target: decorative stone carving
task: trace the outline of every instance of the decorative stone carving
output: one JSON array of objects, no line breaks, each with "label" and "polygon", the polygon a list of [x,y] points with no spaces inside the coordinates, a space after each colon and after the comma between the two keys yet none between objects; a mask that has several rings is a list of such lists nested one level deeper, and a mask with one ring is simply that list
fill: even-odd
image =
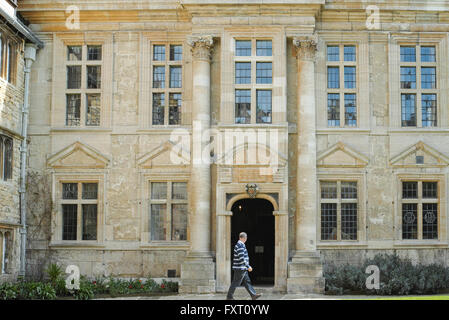
[{"label": "decorative stone carving", "polygon": [[194,59],[210,61],[213,48],[213,37],[210,35],[205,35],[203,36],[192,36],[187,39],[187,42],[190,47],[191,45],[192,56],[193,54]]},{"label": "decorative stone carving", "polygon": [[254,199],[256,196],[259,190],[257,184],[247,184],[245,188],[248,195],[251,199]]},{"label": "decorative stone carving", "polygon": [[293,38],[293,45],[295,46],[297,59],[302,60],[309,60],[314,61],[316,54],[318,41],[318,37],[315,35],[305,35],[303,36],[298,36]]}]

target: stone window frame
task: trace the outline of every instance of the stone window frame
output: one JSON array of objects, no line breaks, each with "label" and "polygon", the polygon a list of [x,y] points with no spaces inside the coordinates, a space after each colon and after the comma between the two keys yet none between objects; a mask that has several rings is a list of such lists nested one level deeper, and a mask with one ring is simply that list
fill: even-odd
[{"label": "stone window frame", "polygon": [[[14,140],[12,137],[2,134],[0,134],[0,181],[5,182],[11,181],[13,178],[14,160]],[[6,170],[5,169],[7,152],[7,146],[6,142],[9,141],[11,146],[10,151],[10,160],[9,160],[11,167]],[[8,177],[4,175],[6,171],[8,172],[10,176]]]},{"label": "stone window frame", "polygon": [[[106,199],[105,188],[105,176],[97,173],[75,172],[70,173],[54,173],[53,177],[52,198],[53,205],[52,216],[52,234],[50,246],[58,247],[59,246],[65,247],[66,246],[95,246],[102,245],[104,238],[104,220]],[[76,199],[78,200],[62,200],[62,183],[78,183],[79,185],[83,183],[98,183],[97,198],[95,202],[97,205],[97,240],[82,240],[82,219],[80,219],[83,210],[78,210],[77,229],[77,240],[62,240],[63,217],[62,204],[70,202],[80,204],[85,202],[86,200]],[[79,187],[78,193],[82,192]]]},{"label": "stone window frame", "polygon": [[[185,97],[184,93],[185,89],[185,77],[186,49],[184,42],[179,40],[180,41],[151,41],[149,53],[151,66],[150,69],[150,103],[149,112],[150,116],[149,121],[151,127],[158,127],[163,128],[167,127],[171,128],[180,127],[183,122],[182,118],[184,107],[184,101]],[[181,107],[180,124],[169,124],[169,113],[170,109],[169,100],[170,94],[181,94]],[[153,124],[153,94],[160,93],[164,94],[165,105],[164,106],[164,124]],[[165,83],[164,88],[153,88],[153,72],[155,66],[165,67]],[[181,88],[170,88],[170,67],[181,67]],[[159,61],[153,60],[154,45],[165,45],[165,61]],[[170,60],[170,46],[179,44],[182,48],[182,60]]]},{"label": "stone window frame", "polygon": [[[287,58],[285,53],[287,52],[287,38],[285,33],[282,29],[276,28],[267,28],[263,29],[255,27],[250,27],[244,30],[240,29],[228,29],[224,31],[220,43],[221,55],[220,53],[221,65],[221,70],[226,70],[230,72],[221,72],[220,77],[220,84],[221,88],[220,95],[220,109],[218,121],[218,126],[247,127],[269,127],[278,126],[284,128],[288,126],[287,119]],[[271,123],[237,124],[235,122],[235,61],[234,57],[236,40],[254,39],[259,40],[271,39],[272,43],[272,119]]]},{"label": "stone window frame", "polygon": [[[12,85],[16,86],[17,82],[18,62],[19,52],[18,52],[20,45],[18,41],[16,40],[6,32],[2,31],[0,34],[1,43],[0,44],[0,77],[5,81]],[[8,52],[10,44],[12,50]]]},{"label": "stone window frame", "polygon": [[[432,127],[439,127],[440,125],[439,117],[440,111],[439,98],[441,93],[439,77],[440,71],[439,63],[440,59],[438,44],[432,43],[420,42],[418,43],[402,41],[398,43],[399,47],[399,71],[401,74],[401,67],[415,67],[415,73],[416,87],[412,89],[401,88],[401,81],[399,77],[399,85],[400,97],[404,94],[411,94],[415,95],[415,106],[416,126],[402,126],[402,102],[401,105],[401,127],[427,128],[423,125],[422,116],[422,94],[434,94],[437,96],[436,103],[437,103],[436,110],[436,126],[429,126]],[[436,89],[422,89],[422,67],[431,67],[435,68],[436,74]],[[421,47],[425,47],[430,46],[435,47],[436,58],[436,62],[421,62]],[[415,62],[404,62],[400,61],[400,47],[415,47]]]},{"label": "stone window frame", "polygon": [[[357,43],[346,42],[335,42],[331,41],[326,43],[326,89],[327,87],[326,95],[331,94],[339,94],[340,100],[339,112],[340,114],[340,122],[339,126],[331,126],[330,127],[328,123],[328,128],[340,127],[341,128],[357,128],[359,121],[358,117],[359,115],[359,100],[360,95],[359,92],[360,82],[358,61],[359,59],[359,48]],[[345,112],[345,94],[356,94],[356,125],[346,125]],[[345,71],[345,67],[356,67],[356,84],[355,88],[345,88],[345,83],[344,79]],[[328,88],[328,73],[327,71],[329,67],[339,67],[339,88]],[[327,48],[330,46],[338,46],[339,50],[339,61],[328,61],[327,56]],[[344,61],[344,46],[354,46],[356,51],[356,56],[355,61]]]},{"label": "stone window frame", "polygon": [[[139,88],[138,117],[139,132],[159,132],[164,133],[174,128],[185,127],[189,127],[191,120],[191,103],[193,90],[191,77],[192,73],[192,59],[191,52],[186,42],[186,37],[191,33],[179,31],[181,32],[160,33],[162,32],[142,32],[140,35],[140,60],[141,62]],[[182,72],[182,91],[177,88],[172,88],[182,94],[181,117],[180,125],[152,125],[153,85],[153,66],[152,62],[153,58],[153,44],[182,44],[183,51]],[[166,101],[167,107],[169,102],[166,96]],[[166,51],[166,56],[170,53]],[[169,119],[165,117],[164,121]]]},{"label": "stone window frame", "polygon": [[[113,86],[113,35],[109,33],[57,33],[53,35],[53,72],[51,109],[52,111],[50,115],[51,130],[64,132],[81,131],[93,131],[110,130],[111,126],[112,116]],[[98,45],[102,45],[102,60],[89,62],[89,64],[96,65],[101,65],[101,89],[83,89],[81,95],[80,126],[66,126],[66,93],[78,93],[79,89],[67,89],[67,65],[74,65],[78,61],[67,61],[67,46],[77,46]],[[100,126],[85,126],[86,105],[86,101],[84,101],[85,93],[94,93],[95,90],[100,91],[101,97]],[[82,71],[82,88],[87,86],[85,76]],[[87,57],[87,49],[83,51],[83,55]],[[87,58],[82,60],[87,61]]]},{"label": "stone window frame", "polygon": [[[444,62],[448,60],[447,37],[447,33],[412,33],[407,35],[401,34],[392,34],[389,43],[389,80],[390,84],[389,88],[390,118],[390,126],[396,130],[405,131],[414,131],[421,132],[425,130],[433,131],[438,130],[449,125],[449,113],[446,109],[441,107],[447,105],[448,101],[448,94],[441,88],[446,88],[447,84],[448,70]],[[416,63],[404,62],[400,62],[400,46],[413,46],[417,47],[426,46],[436,46],[436,63],[423,63],[436,67],[436,89],[401,89],[400,74],[400,66],[412,66],[421,67],[421,61],[418,62],[418,52],[416,52]],[[422,106],[418,97],[422,91],[437,94],[437,125],[433,127],[422,127]],[[416,93],[416,126],[402,126],[402,114],[401,93]],[[421,79],[416,76],[417,88],[421,86]]]},{"label": "stone window frame", "polygon": [[[345,174],[343,173],[339,174],[329,173],[319,173],[317,183],[317,211],[316,223],[317,241],[317,248],[331,248],[343,246],[345,247],[352,246],[366,246],[366,199],[366,184],[365,182],[366,178],[364,173]],[[321,240],[321,181],[333,181],[338,183],[342,181],[353,182],[357,182],[357,189],[358,195],[357,204],[357,240]],[[341,227],[341,213],[337,210],[337,223],[338,233],[340,233]],[[341,199],[337,199],[337,202],[341,204]],[[332,202],[337,203],[334,201],[324,201],[328,203]]]},{"label": "stone window frame", "polygon": [[[275,43],[272,37],[263,37],[254,36],[250,37],[234,37],[234,49],[236,46],[236,41],[243,40],[251,41],[251,56],[239,56],[235,55],[235,50],[233,53],[233,69],[234,103],[233,114],[234,124],[238,125],[273,124],[273,95],[274,77],[276,65],[275,58],[274,60]],[[250,90],[251,94],[251,112],[250,123],[246,124],[236,123],[235,120],[236,117],[235,112],[235,92],[238,90]],[[257,90],[262,90],[271,91],[271,122],[257,123]],[[244,62],[251,63],[251,79],[249,84],[235,84],[236,74],[235,64],[240,62]],[[257,83],[257,62],[267,62],[272,64],[272,79],[271,84],[265,84]],[[272,42],[272,56],[258,56],[256,53],[256,45],[258,40],[268,40]]]},{"label": "stone window frame", "polygon": [[[446,187],[446,178],[445,174],[396,173],[396,182],[395,180],[397,192],[395,198],[395,208],[394,245],[399,247],[428,246],[447,246],[448,242],[447,238],[446,203],[444,200],[447,194]],[[438,182],[438,239],[422,239],[422,228],[421,215],[422,211],[419,204],[427,201],[421,201],[417,199],[403,201],[402,196],[402,181],[434,182]],[[402,239],[402,203],[412,203],[418,203],[418,239]]]},{"label": "stone window frame", "polygon": [[[187,191],[190,188],[190,173],[188,172],[178,170],[170,171],[161,171],[157,169],[151,169],[142,171],[140,180],[141,182],[140,194],[141,204],[140,208],[141,212],[141,248],[173,249],[186,250],[190,249],[190,222],[191,200],[190,193],[187,192],[187,201],[182,203],[187,203],[188,212],[187,217],[187,240],[151,240],[150,235],[150,206],[151,202],[150,185],[151,182],[187,182]],[[168,210],[166,214],[168,215]]]},{"label": "stone window frame", "polygon": [[12,249],[13,249],[12,244],[14,240],[14,229],[3,226],[0,225],[0,276],[10,274],[12,270],[11,271]]},{"label": "stone window frame", "polygon": [[[77,127],[85,128],[86,127],[102,127],[102,115],[101,117],[103,106],[103,87],[105,80],[103,74],[103,63],[104,59],[103,46],[101,43],[93,42],[87,42],[82,44],[74,43],[76,44],[69,44],[65,46],[65,54],[66,84],[68,83],[68,75],[67,68],[70,66],[75,67],[73,66],[81,67],[81,85],[79,89],[68,89],[66,85],[65,91],[66,96],[70,94],[80,94],[80,118],[79,125],[67,125],[67,103],[66,106],[66,119],[65,126],[70,128]],[[90,94],[100,94],[100,125],[87,125],[87,96]],[[100,88],[87,88],[87,68],[90,66],[99,66],[101,71]],[[74,61],[68,60],[68,48],[71,46],[82,46],[82,56],[80,61]],[[99,45],[102,49],[102,60],[88,60],[88,46],[97,46]]]},{"label": "stone window frame", "polygon": [[[316,92],[326,92],[326,95],[316,94],[317,108],[317,130],[323,130],[327,132],[342,131],[350,132],[364,130],[370,130],[370,115],[369,86],[370,82],[369,77],[369,41],[368,34],[358,34],[343,32],[318,32],[319,37],[318,50],[316,54]],[[327,69],[328,65],[327,56],[327,45],[338,45],[344,47],[344,45],[351,45],[356,47],[356,59],[355,64],[350,64],[356,67],[356,82],[357,124],[356,126],[346,126],[344,123],[344,93],[351,93],[350,91],[355,89],[344,89],[344,72],[340,72],[340,89],[327,89]],[[328,126],[328,100],[327,93],[336,92],[341,89],[340,96],[340,126]],[[343,49],[341,49],[340,54],[342,65],[348,62],[344,62]],[[331,61],[329,66],[334,65]]]}]

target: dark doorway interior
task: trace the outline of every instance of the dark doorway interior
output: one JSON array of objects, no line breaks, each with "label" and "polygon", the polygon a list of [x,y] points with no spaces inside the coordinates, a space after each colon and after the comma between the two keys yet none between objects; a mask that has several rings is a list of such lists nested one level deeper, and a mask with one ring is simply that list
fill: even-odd
[{"label": "dark doorway interior", "polygon": [[231,257],[232,259],[234,246],[238,239],[239,233],[243,231],[248,234],[248,239],[246,243],[250,261],[253,270],[250,274],[251,281],[255,284],[260,285],[274,285],[274,253],[275,231],[275,225],[273,213],[273,205],[268,200],[262,199],[242,199],[233,204],[232,211],[233,213],[231,221]]}]

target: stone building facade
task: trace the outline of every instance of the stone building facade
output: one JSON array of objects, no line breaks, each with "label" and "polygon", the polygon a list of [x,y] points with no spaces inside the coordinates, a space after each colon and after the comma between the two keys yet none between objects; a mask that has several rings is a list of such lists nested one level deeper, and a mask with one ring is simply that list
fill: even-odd
[{"label": "stone building facade", "polygon": [[20,211],[20,194],[21,148],[24,138],[22,125],[25,90],[25,74],[31,70],[26,70],[25,53],[26,47],[38,40],[16,15],[17,1],[10,1],[2,0],[0,4],[0,282],[17,278],[20,272],[20,255],[22,222]]},{"label": "stone building facade", "polygon": [[358,262],[379,252],[396,252],[415,261],[448,263],[447,194],[449,156],[448,69],[449,4],[442,0],[424,2],[415,0],[377,1],[310,0],[248,1],[175,0],[73,1],[73,6],[59,0],[22,0],[20,11],[45,44],[33,66],[31,90],[30,133],[27,274],[38,277],[48,262],[79,265],[82,274],[92,276],[151,277],[178,277],[181,292],[226,291],[231,279],[231,248],[238,232],[245,230],[249,233],[248,248],[254,269],[253,282],[273,285],[276,290],[292,292],[323,291],[322,264],[327,262]]}]

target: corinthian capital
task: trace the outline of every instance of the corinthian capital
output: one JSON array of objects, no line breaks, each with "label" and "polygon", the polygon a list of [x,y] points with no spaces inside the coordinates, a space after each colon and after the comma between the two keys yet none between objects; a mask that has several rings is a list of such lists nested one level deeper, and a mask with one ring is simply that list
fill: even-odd
[{"label": "corinthian capital", "polygon": [[305,35],[301,36],[298,36],[293,38],[293,45],[295,46],[297,59],[304,60],[310,60],[314,61],[317,49],[318,37],[315,35]]},{"label": "corinthian capital", "polygon": [[210,61],[213,45],[213,37],[210,35],[205,35],[203,36],[190,36],[187,40],[187,42],[191,48],[192,54],[195,59],[207,60]]}]

